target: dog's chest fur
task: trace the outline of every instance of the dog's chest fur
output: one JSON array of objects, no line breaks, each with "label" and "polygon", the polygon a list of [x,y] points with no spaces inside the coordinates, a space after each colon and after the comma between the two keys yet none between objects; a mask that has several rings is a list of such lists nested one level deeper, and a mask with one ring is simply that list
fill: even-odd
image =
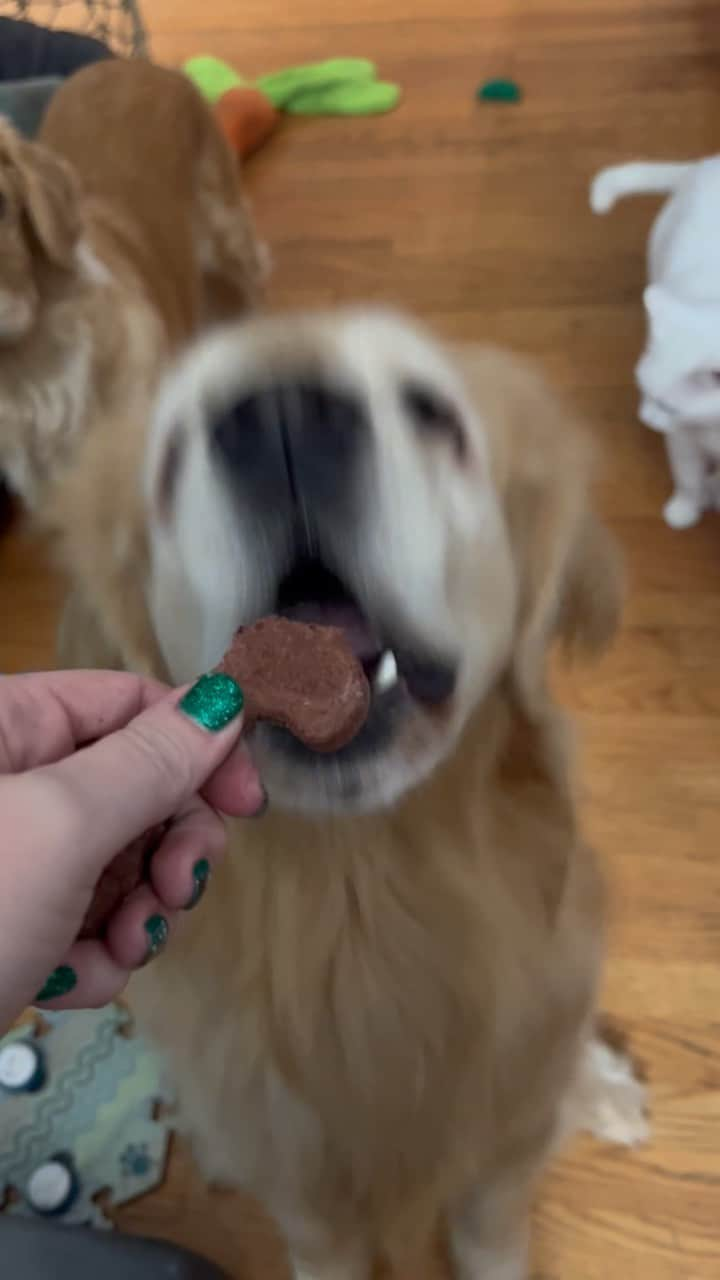
[{"label": "dog's chest fur", "polygon": [[206,1176],[255,1188],[273,1208],[279,1175],[320,1205],[342,1186],[384,1232],[386,1213],[410,1230],[406,1213],[423,1220],[468,1177],[525,1141],[543,1141],[554,1123],[554,1099],[574,1060],[577,1033],[596,982],[597,953],[586,944],[596,927],[596,875],[592,860],[573,847],[564,809],[551,784],[531,784],[538,797],[535,813],[514,798],[492,819],[488,793],[471,802],[463,760],[396,814],[331,825],[271,815],[250,832],[236,828],[231,852],[204,909],[188,921],[181,946],[135,978],[132,1007],[174,1063],[183,1112]]}]

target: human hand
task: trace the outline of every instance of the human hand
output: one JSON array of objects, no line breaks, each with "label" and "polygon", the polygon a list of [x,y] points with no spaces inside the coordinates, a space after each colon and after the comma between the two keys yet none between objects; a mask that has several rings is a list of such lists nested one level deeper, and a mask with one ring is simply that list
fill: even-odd
[{"label": "human hand", "polygon": [[[0,1030],[31,1002],[51,1000],[53,1008],[87,1007],[105,1004],[120,993],[132,972],[163,946],[182,909],[195,904],[224,847],[224,825],[216,810],[235,816],[251,816],[263,810],[266,796],[241,738],[242,694],[228,676],[205,676],[185,694],[127,673],[81,671],[13,676],[0,679]],[[75,941],[98,879],[112,858],[146,829],[169,819],[170,825],[151,861],[150,881],[133,892],[111,917],[103,940]]]}]

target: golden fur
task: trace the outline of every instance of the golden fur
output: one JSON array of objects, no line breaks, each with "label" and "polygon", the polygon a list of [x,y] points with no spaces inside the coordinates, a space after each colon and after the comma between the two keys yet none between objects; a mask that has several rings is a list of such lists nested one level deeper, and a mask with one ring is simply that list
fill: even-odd
[{"label": "golden fur", "polygon": [[[477,485],[496,503],[510,558],[498,560],[512,586],[509,629],[465,700],[452,731],[441,718],[433,721],[444,758],[392,803],[358,813],[319,811],[303,815],[271,808],[264,820],[232,827],[229,852],[202,910],[189,917],[181,939],[134,983],[133,1008],[174,1064],[186,1124],[207,1177],[248,1186],[264,1199],[286,1232],[297,1276],[337,1280],[367,1280],[370,1255],[384,1249],[397,1257],[422,1244],[440,1216],[447,1216],[458,1275],[464,1280],[522,1280],[529,1196],[560,1127],[569,1089],[582,1068],[589,1097],[598,1083],[587,1057],[602,950],[603,890],[595,858],[578,831],[568,730],[546,684],[546,659],[553,641],[593,653],[605,647],[617,625],[621,593],[617,553],[590,502],[593,455],[587,437],[534,371],[508,354],[471,348],[441,355],[429,344],[419,367],[438,359],[437,378],[456,388],[488,460],[472,480],[437,451],[432,463],[439,487]],[[137,498],[147,450],[144,426],[111,422],[86,441],[75,466],[53,489],[52,522],[73,581],[60,656],[65,664],[129,663],[164,673],[169,662],[162,629],[153,618],[153,483],[146,479],[147,511]],[[265,368],[322,354],[331,367],[342,358],[334,337],[346,322],[332,318],[328,331],[303,321],[274,321],[260,334]],[[464,551],[454,546],[443,575],[461,575],[476,633],[505,608],[507,583],[479,575],[484,548],[478,532]],[[405,333],[399,322],[373,350],[369,386],[380,386],[386,359],[403,364]],[[409,453],[427,446],[403,442],[403,486],[412,485]],[[640,1129],[636,1097],[623,1137],[631,1139]],[[349,360],[361,341],[353,328]]]},{"label": "golden fur", "polygon": [[70,461],[76,444],[97,418],[115,412],[144,415],[166,357],[207,321],[240,312],[256,300],[263,268],[242,194],[235,162],[206,105],[185,76],[142,61],[96,63],[74,75],[54,95],[37,142],[24,141],[6,121],[0,124],[0,465],[18,492],[33,506],[41,501],[45,476],[56,463]]}]

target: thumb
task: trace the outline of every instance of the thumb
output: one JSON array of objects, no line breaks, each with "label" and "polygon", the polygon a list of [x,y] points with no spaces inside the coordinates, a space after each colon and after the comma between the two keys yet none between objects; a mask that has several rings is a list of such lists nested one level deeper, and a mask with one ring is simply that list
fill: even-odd
[{"label": "thumb", "polygon": [[238,684],[223,672],[202,676],[191,688],[158,701],[119,730],[51,766],[33,772],[38,783],[51,782],[60,801],[55,843],[95,871],[147,828],[167,820],[200,788],[222,763],[239,738],[242,726],[243,695]]}]

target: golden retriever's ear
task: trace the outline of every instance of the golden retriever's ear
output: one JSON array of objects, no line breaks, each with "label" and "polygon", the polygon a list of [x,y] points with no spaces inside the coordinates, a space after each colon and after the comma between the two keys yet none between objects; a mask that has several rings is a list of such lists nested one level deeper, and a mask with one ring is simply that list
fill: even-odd
[{"label": "golden retriever's ear", "polygon": [[0,157],[15,184],[29,229],[45,255],[56,267],[69,268],[73,266],[75,248],[81,233],[79,184],[72,168],[64,159],[42,144],[25,140],[4,120],[0,125]]},{"label": "golden retriever's ear", "polygon": [[486,350],[462,353],[462,368],[489,435],[494,477],[502,498],[517,572],[519,595],[513,671],[514,686],[529,711],[544,697],[547,653],[554,640],[559,640],[573,653],[597,654],[610,642],[619,624],[624,594],[620,555],[616,543],[593,509],[591,488],[597,459],[590,437],[532,366],[503,352]]},{"label": "golden retriever's ear", "polygon": [[523,701],[530,709],[543,694],[547,652],[556,639],[571,653],[596,655],[610,643],[619,624],[624,593],[621,560],[616,542],[593,509],[591,487],[594,474],[595,452],[588,437],[539,379],[527,388],[534,394],[516,419],[511,454],[507,458],[506,509],[518,575],[520,593],[514,668],[515,683]]},{"label": "golden retriever's ear", "polygon": [[539,487],[516,480],[510,500],[510,528],[519,571],[520,597],[513,676],[523,702],[531,708],[543,693],[547,652],[554,640],[559,639],[571,653],[594,655],[600,653],[613,638],[620,619],[623,595],[620,556],[613,538],[590,507],[587,481],[575,474],[570,482],[578,486],[575,492],[563,496],[561,489],[563,459],[555,457],[554,462],[559,470],[552,474],[553,458],[550,454],[544,480],[538,479]]},{"label": "golden retriever's ear", "polygon": [[79,189],[74,172],[65,161],[40,144],[24,143],[22,150],[21,178],[23,183],[24,205],[29,222],[38,241],[48,258],[54,265],[70,269],[74,263],[74,252],[81,233]]},{"label": "golden retriever's ear", "polygon": [[624,575],[619,547],[615,539],[594,512],[588,509],[581,520],[568,569],[565,590],[562,594],[557,628],[567,650],[591,656],[599,655],[612,641],[620,625],[624,595]]}]

